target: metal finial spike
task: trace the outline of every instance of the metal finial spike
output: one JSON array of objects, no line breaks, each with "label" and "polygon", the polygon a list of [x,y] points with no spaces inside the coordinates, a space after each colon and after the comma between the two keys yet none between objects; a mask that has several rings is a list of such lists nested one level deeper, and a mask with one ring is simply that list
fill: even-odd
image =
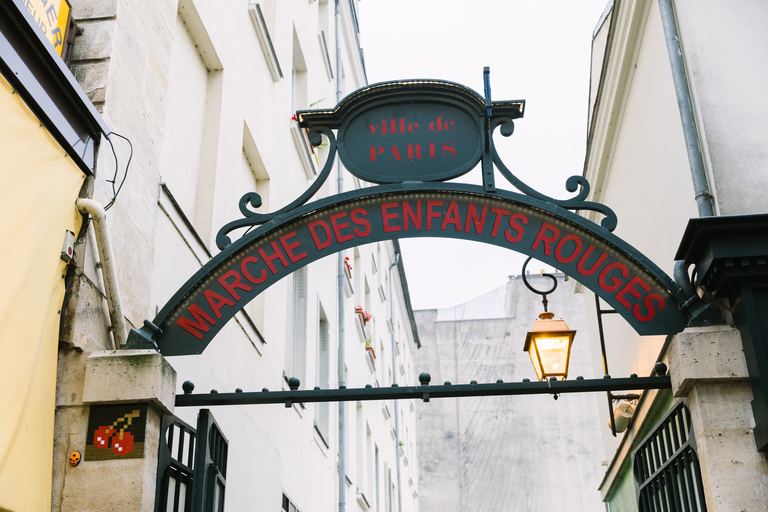
[{"label": "metal finial spike", "polygon": [[194,383],[192,381],[186,380],[182,385],[182,389],[185,395],[186,394],[191,394],[193,391],[195,387]]},{"label": "metal finial spike", "polygon": [[419,375],[419,380],[421,384],[425,386],[429,385],[431,378],[430,374],[426,372],[424,372]]},{"label": "metal finial spike", "polygon": [[211,389],[210,393],[213,394],[218,394],[218,390],[215,389]]},{"label": "metal finial spike", "polygon": [[262,392],[269,392],[268,388],[264,387],[263,389],[262,387]]},{"label": "metal finial spike", "polygon": [[662,362],[657,362],[654,366],[654,370],[657,375],[660,376],[665,376],[667,372],[667,365]]},{"label": "metal finial spike", "polygon": [[497,379],[496,383],[500,384],[504,382],[503,381],[502,379]]},{"label": "metal finial spike", "polygon": [[289,387],[292,391],[297,391],[300,386],[300,381],[297,377],[292,377],[288,379],[288,383]]},{"label": "metal finial spike", "polygon": [[239,388],[239,387],[235,389],[235,393],[241,393],[243,392],[242,388]]},{"label": "metal finial spike", "polygon": [[472,380],[471,379],[470,384],[473,385],[477,384],[477,381],[476,380]]}]

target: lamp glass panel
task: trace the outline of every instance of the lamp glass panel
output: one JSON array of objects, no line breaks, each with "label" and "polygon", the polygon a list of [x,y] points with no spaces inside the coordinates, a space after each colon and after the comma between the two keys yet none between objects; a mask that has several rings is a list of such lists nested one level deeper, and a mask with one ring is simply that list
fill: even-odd
[{"label": "lamp glass panel", "polygon": [[537,378],[540,382],[542,379],[542,372],[540,362],[539,362],[535,344],[533,344],[528,352],[532,362],[534,368],[537,375]]},{"label": "lamp glass panel", "polygon": [[539,336],[535,337],[534,342],[541,361],[542,371],[543,375],[562,374],[566,372],[569,353],[569,338],[566,334],[562,336]]}]

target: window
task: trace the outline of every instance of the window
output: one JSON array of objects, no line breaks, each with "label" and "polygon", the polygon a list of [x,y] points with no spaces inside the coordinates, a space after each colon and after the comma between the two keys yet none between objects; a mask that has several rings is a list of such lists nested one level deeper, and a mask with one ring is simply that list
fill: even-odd
[{"label": "window", "polygon": [[[317,375],[317,385],[323,389],[330,389],[330,329],[328,320],[322,305],[318,306],[318,320]],[[315,428],[320,436],[326,447],[328,448],[330,443],[329,433],[330,427],[330,402],[320,402],[316,403],[315,416]]]},{"label": "window", "polygon": [[307,267],[303,267],[293,273],[290,306],[291,315],[289,328],[290,338],[286,345],[286,378],[295,377],[299,379],[302,387],[306,387],[305,378],[306,343],[307,297]]},{"label": "window", "polygon": [[300,512],[300,511],[290,499],[284,494],[282,496],[282,508],[281,506],[282,511],[287,512]]},{"label": "window", "polygon": [[213,197],[211,193],[214,189],[221,109],[222,66],[206,29],[191,0],[182,0],[180,4],[176,23],[171,68],[166,98],[167,102],[159,164],[162,179],[167,184],[181,208],[205,241],[210,237]]},{"label": "window", "polygon": [[363,407],[361,402],[357,402],[356,413],[356,441],[355,445],[356,457],[356,484],[359,491],[364,493],[365,481],[365,453],[364,449],[365,437],[365,424],[363,414]]},{"label": "window", "polygon": [[277,82],[284,77],[278,59],[271,34],[275,33],[276,5],[276,0],[261,0],[260,2],[252,3],[248,6],[249,13],[254,27],[273,82]]},{"label": "window", "polygon": [[632,464],[636,486],[639,512],[684,510],[691,512],[703,512],[707,510],[705,502],[699,463],[693,440],[692,424],[688,408],[682,402],[659,422],[655,430],[642,441],[640,445],[632,454]]}]

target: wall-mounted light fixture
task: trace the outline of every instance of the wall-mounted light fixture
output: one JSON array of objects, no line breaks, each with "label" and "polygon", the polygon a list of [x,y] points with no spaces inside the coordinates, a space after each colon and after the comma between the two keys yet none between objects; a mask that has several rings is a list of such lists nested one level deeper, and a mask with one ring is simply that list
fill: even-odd
[{"label": "wall-mounted light fixture", "polygon": [[522,279],[527,288],[533,292],[542,296],[544,311],[534,323],[532,330],[527,333],[523,351],[528,352],[537,375],[538,380],[543,381],[552,378],[563,380],[567,379],[571,347],[576,331],[570,329],[563,319],[554,319],[554,313],[548,311],[547,295],[555,291],[558,283],[556,277],[550,274],[542,273],[545,277],[552,279],[553,283],[552,287],[546,291],[537,290],[531,286],[526,277],[526,267],[532,258],[530,256],[523,265],[522,272]]}]

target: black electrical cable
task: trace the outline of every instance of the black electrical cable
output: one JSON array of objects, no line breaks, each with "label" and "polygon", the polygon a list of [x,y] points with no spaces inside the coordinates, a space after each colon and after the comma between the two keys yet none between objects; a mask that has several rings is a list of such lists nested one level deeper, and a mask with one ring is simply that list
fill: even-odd
[{"label": "black electrical cable", "polygon": [[[112,184],[113,198],[104,208],[105,211],[112,207],[116,201],[117,197],[123,186],[127,177],[128,171],[133,155],[133,147],[131,141],[127,138],[115,132],[111,132],[109,136],[106,137],[110,145],[115,161],[115,174],[111,180],[106,180],[107,182]],[[129,157],[125,167],[124,175],[117,189],[115,187],[119,170],[118,161],[115,149],[110,137],[112,134],[123,139],[129,144],[130,150]]]}]

